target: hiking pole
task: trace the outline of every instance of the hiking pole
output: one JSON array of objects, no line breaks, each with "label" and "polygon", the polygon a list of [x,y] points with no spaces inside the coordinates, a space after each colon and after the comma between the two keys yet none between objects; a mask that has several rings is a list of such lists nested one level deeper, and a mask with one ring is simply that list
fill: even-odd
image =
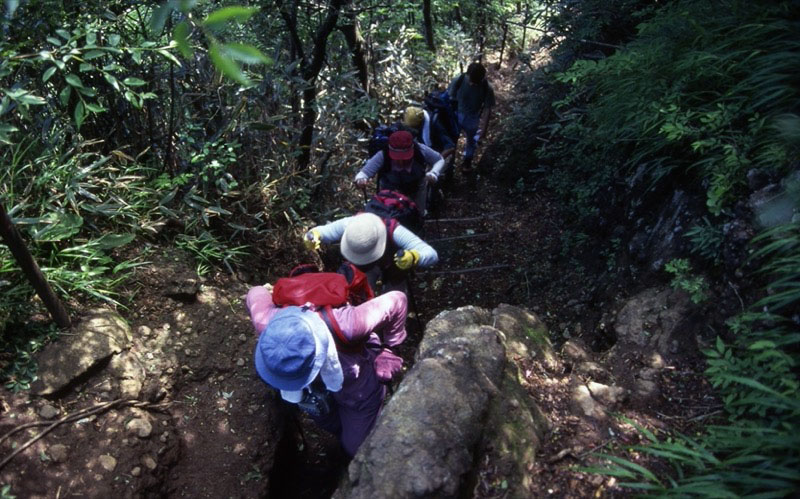
[{"label": "hiking pole", "polygon": [[363,195],[365,204],[368,203],[368,199],[366,187],[365,185],[362,185],[361,188]]}]

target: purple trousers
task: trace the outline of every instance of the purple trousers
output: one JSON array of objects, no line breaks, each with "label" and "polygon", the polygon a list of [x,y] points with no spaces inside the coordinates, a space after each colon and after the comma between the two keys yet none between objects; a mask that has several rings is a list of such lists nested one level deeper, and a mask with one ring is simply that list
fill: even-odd
[{"label": "purple trousers", "polygon": [[[407,311],[407,298],[403,292],[391,291],[357,306],[344,306],[333,310],[334,316],[348,340],[358,341],[367,340],[367,346],[359,353],[338,352],[344,378],[342,390],[332,393],[337,407],[327,417],[314,420],[322,427],[338,436],[346,453],[352,457],[375,424],[380,412],[385,393],[385,386],[380,382],[389,380],[402,368],[402,360],[385,348],[400,344],[406,337],[405,322]],[[251,288],[247,295],[246,304],[256,333],[261,334],[274,314],[279,308],[274,305],[270,292],[263,285]]]}]

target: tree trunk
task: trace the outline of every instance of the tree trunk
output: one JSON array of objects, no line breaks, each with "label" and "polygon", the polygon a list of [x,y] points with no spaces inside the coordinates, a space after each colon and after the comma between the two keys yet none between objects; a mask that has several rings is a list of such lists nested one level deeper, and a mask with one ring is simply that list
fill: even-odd
[{"label": "tree trunk", "polygon": [[434,37],[433,24],[431,12],[431,0],[423,0],[423,7],[424,29],[426,41],[428,48],[431,52],[435,52],[436,50]]},{"label": "tree trunk", "polygon": [[478,28],[479,51],[481,55],[481,60],[483,60],[483,55],[485,52],[486,32],[487,28],[486,23],[486,6],[484,0],[478,0],[478,17],[479,15],[477,30]]},{"label": "tree trunk", "polygon": [[64,328],[69,328],[71,324],[68,314],[60,301],[46,280],[5,210],[3,203],[0,203],[0,234],[23,272],[59,327]]},{"label": "tree trunk", "polygon": [[351,54],[353,64],[357,71],[360,84],[366,95],[371,95],[367,54],[365,41],[361,34],[355,13],[351,12],[345,15],[346,22],[338,27],[343,34]]},{"label": "tree trunk", "polygon": [[521,52],[525,53],[526,49],[526,40],[527,26],[530,19],[529,9],[529,5],[526,3],[525,10],[525,14],[523,24],[523,33],[521,45]]},{"label": "tree trunk", "polygon": [[316,121],[317,115],[315,105],[317,94],[316,82],[307,85],[303,92],[303,102],[302,129],[299,141],[299,146],[301,149],[301,153],[298,158],[298,167],[300,171],[306,169],[310,163],[311,159],[311,150],[313,139],[314,126]]},{"label": "tree trunk", "polygon": [[497,66],[498,70],[499,70],[502,64],[503,58],[503,54],[505,49],[507,33],[508,31],[508,25],[504,23],[503,26],[503,34],[501,48],[499,56],[499,61]]},{"label": "tree trunk", "polygon": [[297,28],[297,21],[285,8],[282,1],[275,2],[286,25],[293,44],[296,48],[300,59],[299,70],[300,75],[304,81],[302,111],[302,129],[299,139],[300,154],[297,161],[297,165],[301,171],[307,169],[311,161],[311,148],[313,140],[313,133],[317,114],[314,107],[317,95],[316,83],[325,59],[328,38],[330,34],[336,27],[340,11],[346,0],[332,0],[328,8],[325,18],[316,30],[310,55],[306,54]]}]

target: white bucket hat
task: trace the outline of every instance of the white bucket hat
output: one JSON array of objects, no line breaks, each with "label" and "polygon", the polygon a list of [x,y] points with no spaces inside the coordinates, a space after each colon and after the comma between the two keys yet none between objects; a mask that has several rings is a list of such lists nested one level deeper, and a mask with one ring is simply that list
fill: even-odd
[{"label": "white bucket hat", "polygon": [[387,231],[384,223],[380,217],[371,213],[363,213],[353,217],[345,229],[341,242],[341,253],[348,260],[357,265],[363,265],[371,263],[382,257],[386,247]]}]

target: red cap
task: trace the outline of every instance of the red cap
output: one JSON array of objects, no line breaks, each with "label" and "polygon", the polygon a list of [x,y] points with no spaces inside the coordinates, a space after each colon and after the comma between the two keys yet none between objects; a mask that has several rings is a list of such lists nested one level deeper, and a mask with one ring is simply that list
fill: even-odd
[{"label": "red cap", "polygon": [[414,155],[414,147],[412,134],[407,131],[399,131],[392,133],[389,137],[389,157],[394,160],[402,161],[411,159]]}]

